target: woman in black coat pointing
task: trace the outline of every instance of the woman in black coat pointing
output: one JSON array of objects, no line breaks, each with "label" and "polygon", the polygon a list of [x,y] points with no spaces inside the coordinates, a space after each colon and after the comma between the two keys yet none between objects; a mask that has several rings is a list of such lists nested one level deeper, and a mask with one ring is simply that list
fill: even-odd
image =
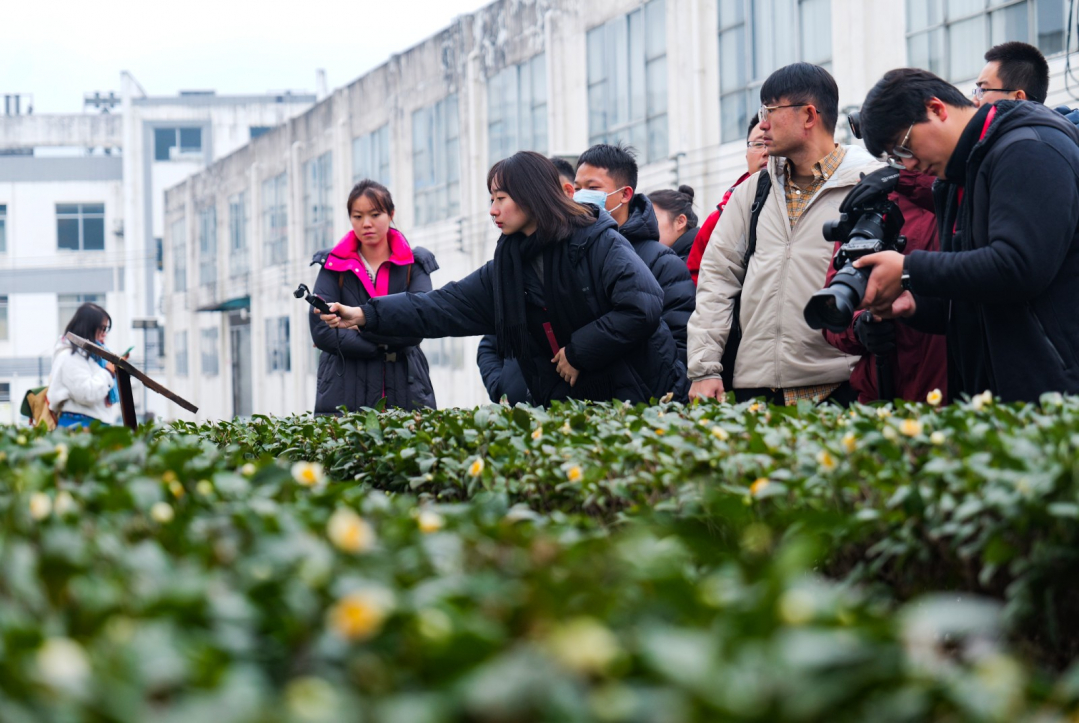
[{"label": "woman in black coat pointing", "polygon": [[492,219],[502,232],[493,260],[460,281],[424,295],[400,294],[371,299],[359,306],[331,305],[332,314],[321,317],[332,328],[363,328],[366,334],[392,328],[394,334],[427,338],[495,334],[499,352],[519,361],[532,399],[539,405],[562,399],[646,401],[672,393],[676,399],[685,399],[689,387],[684,367],[677,360],[675,341],[661,317],[663,293],[654,277],[621,235],[609,213],[590,205],[577,204],[563,194],[555,166],[540,154],[524,151],[497,163],[488,174]]}]

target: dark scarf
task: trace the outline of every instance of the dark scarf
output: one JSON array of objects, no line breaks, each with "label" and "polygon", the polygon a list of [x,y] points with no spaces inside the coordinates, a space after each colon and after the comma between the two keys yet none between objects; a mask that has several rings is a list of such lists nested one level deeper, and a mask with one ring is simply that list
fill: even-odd
[{"label": "dark scarf", "polygon": [[[504,358],[512,357],[518,360],[528,377],[536,371],[530,349],[524,286],[525,265],[542,253],[544,299],[555,336],[560,347],[566,347],[574,331],[592,321],[587,300],[573,280],[575,272],[571,261],[567,242],[543,243],[534,234],[527,237],[519,233],[499,239],[494,256],[493,289],[497,352]],[[582,372],[572,394],[576,398],[601,400],[611,398],[607,374],[589,374]]]}]

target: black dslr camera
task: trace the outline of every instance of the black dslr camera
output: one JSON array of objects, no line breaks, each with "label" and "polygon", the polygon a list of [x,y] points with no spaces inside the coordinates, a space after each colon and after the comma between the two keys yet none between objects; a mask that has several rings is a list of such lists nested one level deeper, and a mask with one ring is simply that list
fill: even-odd
[{"label": "black dslr camera", "polygon": [[853,262],[861,257],[884,251],[893,250],[901,253],[906,245],[906,239],[899,234],[904,222],[902,211],[884,195],[866,199],[856,204],[838,219],[824,223],[823,233],[825,240],[842,243],[832,263],[838,271],[828,286],[813,295],[804,310],[804,318],[812,329],[826,328],[834,332],[842,332],[852,324],[854,313],[863,301],[871,269],[854,269]]}]

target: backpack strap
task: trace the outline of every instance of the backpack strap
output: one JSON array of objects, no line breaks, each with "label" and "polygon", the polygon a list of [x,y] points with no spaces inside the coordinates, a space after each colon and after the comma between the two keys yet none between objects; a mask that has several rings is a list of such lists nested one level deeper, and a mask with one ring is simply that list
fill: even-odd
[{"label": "backpack strap", "polygon": [[749,261],[755,252],[757,239],[757,225],[764,204],[771,188],[769,171],[764,170],[759,175],[757,187],[751,211],[751,217],[746,251],[743,258],[743,267],[748,268]]},{"label": "backpack strap", "polygon": [[338,280],[338,284],[339,290],[343,289],[343,285],[344,275],[341,271],[337,273]]},{"label": "backpack strap", "polygon": [[405,291],[407,291],[410,286],[411,280],[411,276],[412,268],[414,264],[409,264],[407,269],[406,282],[406,286]]}]

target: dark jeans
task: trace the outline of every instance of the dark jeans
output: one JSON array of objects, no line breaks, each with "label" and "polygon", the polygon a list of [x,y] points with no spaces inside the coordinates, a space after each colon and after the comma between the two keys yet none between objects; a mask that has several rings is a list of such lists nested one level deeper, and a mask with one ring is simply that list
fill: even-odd
[{"label": "dark jeans", "polygon": [[[733,389],[735,398],[738,403],[758,398],[763,398],[770,404],[784,407],[784,393],[782,389],[759,388],[750,388],[748,389]],[[820,403],[831,402],[844,407],[848,407],[857,400],[858,394],[851,386],[849,381],[845,381],[825,399]]]}]

